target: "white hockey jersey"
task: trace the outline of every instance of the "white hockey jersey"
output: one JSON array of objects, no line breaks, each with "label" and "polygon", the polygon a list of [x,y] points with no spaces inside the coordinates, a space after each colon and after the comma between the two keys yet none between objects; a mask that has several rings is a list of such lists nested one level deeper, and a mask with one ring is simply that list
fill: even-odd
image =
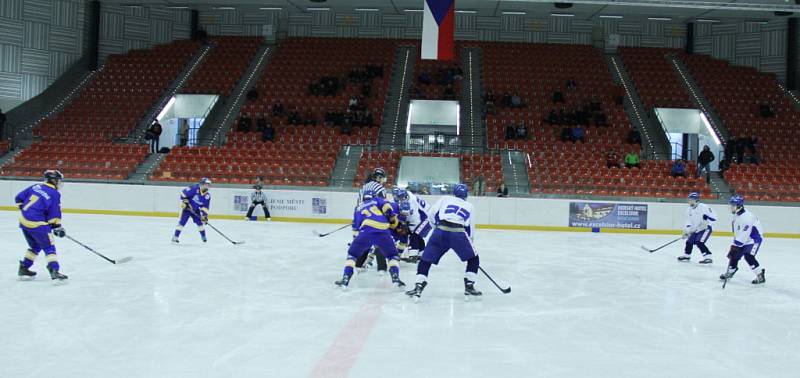
[{"label": "white hockey jersey", "polygon": [[732,227],[734,235],[733,245],[740,247],[745,245],[760,244],[763,239],[760,221],[753,213],[745,209],[736,214],[732,223]]},{"label": "white hockey jersey", "polygon": [[412,193],[408,191],[408,198],[409,204],[411,209],[408,217],[409,227],[413,230],[417,226],[428,220],[428,207],[426,202]]},{"label": "white hockey jersey", "polygon": [[689,206],[687,210],[687,219],[684,232],[688,234],[704,231],[717,220],[717,216],[711,207],[703,203],[698,203],[695,207]]},{"label": "white hockey jersey", "polygon": [[437,225],[442,221],[463,225],[468,235],[473,238],[472,227],[472,218],[474,215],[474,210],[473,205],[464,200],[454,196],[444,196],[437,201],[431,208],[429,214],[432,214]]}]

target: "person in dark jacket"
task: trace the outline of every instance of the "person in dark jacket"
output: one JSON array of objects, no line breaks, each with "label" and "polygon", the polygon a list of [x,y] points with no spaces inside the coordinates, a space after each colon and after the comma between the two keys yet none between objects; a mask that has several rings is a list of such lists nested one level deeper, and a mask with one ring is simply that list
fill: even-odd
[{"label": "person in dark jacket", "polygon": [[7,120],[6,114],[2,112],[2,109],[0,109],[0,140],[3,140],[4,134],[4,130],[5,124]]},{"label": "person in dark jacket", "polygon": [[151,126],[147,131],[147,138],[150,142],[150,147],[151,153],[158,153],[160,146],[160,136],[163,131],[162,125],[156,119]]},{"label": "person in dark jacket", "polygon": [[710,163],[715,160],[714,154],[710,150],[710,146],[706,145],[701,152],[698,157],[698,164],[697,177],[701,177],[700,176],[704,170],[707,175],[710,173]]},{"label": "person in dark jacket", "polygon": [[508,189],[503,182],[497,189],[497,197],[508,197],[509,193]]}]

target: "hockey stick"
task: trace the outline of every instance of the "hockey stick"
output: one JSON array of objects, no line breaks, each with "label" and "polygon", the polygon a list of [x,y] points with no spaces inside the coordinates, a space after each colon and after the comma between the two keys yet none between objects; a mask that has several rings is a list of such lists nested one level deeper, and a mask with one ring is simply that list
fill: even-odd
[{"label": "hockey stick", "polygon": [[502,293],[507,294],[511,292],[511,287],[506,288],[504,289],[499,286],[495,281],[483,268],[479,266],[479,270],[499,289]]},{"label": "hockey stick", "polygon": [[246,243],[243,241],[236,241],[232,240],[219,230],[211,224],[207,222],[206,221],[206,225],[207,225],[219,234],[228,241],[232,243],[234,245],[240,245]]},{"label": "hockey stick", "polygon": [[657,248],[653,249],[648,249],[647,247],[643,246],[641,246],[642,249],[648,252],[652,253],[662,249],[678,241],[684,239],[681,237],[678,238],[672,241]]},{"label": "hockey stick", "polygon": [[332,231],[326,233],[320,234],[316,229],[312,230],[312,233],[316,236],[320,237],[321,238],[329,235],[344,229],[351,226],[350,224],[347,224],[343,226]]},{"label": "hockey stick", "polygon": [[[246,243],[243,241],[238,241],[240,242],[234,241],[232,240],[207,221],[207,218],[205,224],[206,225],[207,225],[219,234],[228,241],[235,245],[238,245]],[[194,216],[199,216],[195,212],[191,206],[186,206],[185,209],[189,209],[187,210]]]},{"label": "hockey stick", "polygon": [[121,259],[117,260],[111,259],[98,252],[86,245],[66,234],[65,237],[81,246],[100,257],[109,262],[113,264],[122,264],[130,261],[134,258],[130,257],[125,257]]}]

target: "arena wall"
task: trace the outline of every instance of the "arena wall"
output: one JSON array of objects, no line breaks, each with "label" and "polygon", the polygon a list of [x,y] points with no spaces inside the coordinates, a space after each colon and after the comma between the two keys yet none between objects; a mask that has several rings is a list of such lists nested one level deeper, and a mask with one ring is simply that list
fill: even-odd
[{"label": "arena wall", "polygon": [[[112,184],[67,183],[63,191],[63,206],[66,213],[175,217],[178,211],[180,187]],[[591,228],[569,228],[570,202],[583,202],[578,200],[557,199],[471,197],[470,201],[475,205],[478,228],[555,231],[592,232]],[[331,223],[343,224],[349,222],[356,199],[355,192],[306,191],[294,190],[267,190],[273,220],[280,221]],[[618,229],[602,228],[598,232],[612,232],[658,234],[678,234],[684,223],[686,205],[678,203],[638,202],[615,202],[647,205],[647,229]],[[775,237],[800,238],[800,207],[760,206],[747,206],[758,215],[768,236]],[[241,205],[235,203],[237,199],[247,201],[251,190],[245,189],[212,187],[211,219],[242,219],[245,212]],[[15,211],[14,197],[17,192],[33,182],[2,180],[0,184],[0,210]],[[730,234],[728,228],[732,218],[725,205],[712,205],[720,218],[716,226],[718,234]],[[427,201],[435,201],[435,197],[426,197]]]}]

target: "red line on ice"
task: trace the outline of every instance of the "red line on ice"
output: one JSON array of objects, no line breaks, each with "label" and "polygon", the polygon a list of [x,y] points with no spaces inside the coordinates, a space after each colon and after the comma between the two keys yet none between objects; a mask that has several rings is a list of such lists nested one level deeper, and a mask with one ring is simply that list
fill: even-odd
[{"label": "red line on ice", "polygon": [[318,362],[310,375],[315,378],[330,377],[346,377],[354,365],[382,313],[382,307],[386,299],[382,297],[371,296],[353,316],[330,346],[325,354]]}]

